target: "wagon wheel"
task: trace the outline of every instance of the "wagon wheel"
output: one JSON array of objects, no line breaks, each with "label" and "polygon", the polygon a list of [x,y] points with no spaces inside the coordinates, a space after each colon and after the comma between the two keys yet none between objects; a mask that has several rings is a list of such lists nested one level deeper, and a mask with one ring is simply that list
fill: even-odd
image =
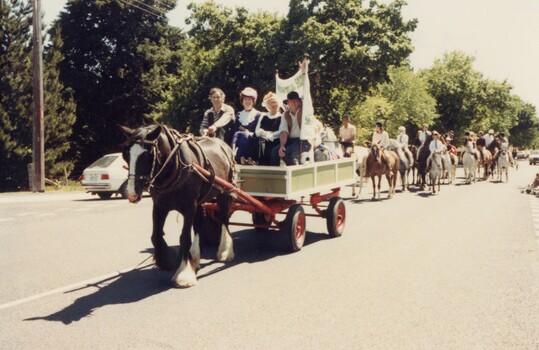
[{"label": "wagon wheel", "polygon": [[258,232],[263,232],[268,231],[272,223],[271,217],[264,213],[254,212],[256,213],[252,213],[252,221],[254,225],[261,225],[257,227],[254,229]]},{"label": "wagon wheel", "polygon": [[290,243],[290,247],[293,252],[298,251],[302,248],[305,240],[305,234],[306,220],[305,213],[303,207],[299,204],[293,204],[289,209],[286,215],[286,218],[284,222],[283,231],[287,236]]},{"label": "wagon wheel", "polygon": [[337,237],[341,236],[344,230],[346,218],[346,211],[344,201],[339,197],[335,197],[330,200],[328,207],[326,211],[327,228],[328,232],[331,237]]}]

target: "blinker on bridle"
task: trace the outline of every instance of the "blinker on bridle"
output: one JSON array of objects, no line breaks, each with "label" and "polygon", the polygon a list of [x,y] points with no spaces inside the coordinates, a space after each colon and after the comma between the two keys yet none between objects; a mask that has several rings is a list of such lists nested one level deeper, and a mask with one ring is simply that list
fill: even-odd
[{"label": "blinker on bridle", "polygon": [[[138,180],[142,180],[146,181],[146,183],[144,187],[146,189],[151,185],[150,180],[151,179],[152,179],[155,167],[156,160],[157,158],[154,153],[152,164],[152,168],[149,174],[147,175],[140,175],[132,174],[130,171],[128,174],[128,180],[132,180],[136,181]],[[157,148],[157,139],[156,139],[152,141],[148,141],[145,139],[138,139],[133,142],[133,144],[138,144],[145,149],[144,145],[148,144],[152,146],[152,148]]]}]

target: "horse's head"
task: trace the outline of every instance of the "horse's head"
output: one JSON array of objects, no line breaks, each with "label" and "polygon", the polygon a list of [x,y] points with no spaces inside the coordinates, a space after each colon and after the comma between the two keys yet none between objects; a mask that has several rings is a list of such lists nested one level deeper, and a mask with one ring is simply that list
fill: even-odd
[{"label": "horse's head", "polygon": [[338,138],[333,130],[328,126],[324,125],[322,129],[321,127],[320,134],[321,142],[327,147],[333,150],[337,148]]},{"label": "horse's head", "polygon": [[376,162],[381,163],[381,158],[382,154],[380,146],[376,143],[372,143],[374,144],[371,144],[371,153],[373,158]]},{"label": "horse's head", "polygon": [[129,171],[127,188],[128,198],[131,203],[137,203],[142,197],[143,190],[148,187],[152,175],[156,144],[162,129],[160,125],[151,125],[149,126],[143,126],[136,129],[132,129],[122,126],[120,127],[126,136],[127,141],[123,151],[123,157],[127,163]]}]

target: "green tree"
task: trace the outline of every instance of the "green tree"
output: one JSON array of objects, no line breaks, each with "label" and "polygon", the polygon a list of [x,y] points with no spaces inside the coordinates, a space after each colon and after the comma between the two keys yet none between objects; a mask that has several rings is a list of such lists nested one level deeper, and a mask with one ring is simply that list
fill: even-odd
[{"label": "green tree", "polygon": [[[32,77],[33,73],[32,58],[32,8],[30,2],[0,0],[0,74],[2,78],[0,85],[1,96],[0,115],[0,191],[23,189],[28,188],[28,179],[27,164],[32,163],[33,113]],[[69,138],[74,120],[75,106],[69,90],[64,88],[59,79],[57,67],[62,58],[58,50],[61,44],[58,36],[54,36],[50,45],[46,48],[44,58],[44,72],[43,76],[44,92],[45,177],[54,178],[70,172],[73,167],[73,162],[68,153],[70,145]]]},{"label": "green tree", "polygon": [[74,129],[74,141],[81,156],[81,165],[86,165],[101,155],[117,149],[122,137],[116,125],[121,124],[134,126],[142,123],[144,118],[156,116],[156,112],[164,108],[163,103],[175,80],[169,76],[178,72],[179,56],[175,55],[181,36],[178,31],[169,26],[165,14],[176,5],[174,0],[145,1],[145,5],[137,6],[133,3],[116,0],[73,0],[68,2],[58,21],[63,43],[62,53],[65,58],[60,64],[60,78],[72,90],[77,106],[77,118]]},{"label": "green tree", "polygon": [[512,105],[517,115],[518,121],[509,131],[510,135],[510,143],[519,148],[539,148],[539,121],[537,114],[536,107],[531,104],[526,103],[519,98],[514,96],[512,100]]},{"label": "green tree", "polygon": [[437,100],[437,111],[440,116],[439,122],[435,127],[445,131],[453,130],[458,138],[475,123],[481,123],[480,119],[485,117],[484,113],[476,113],[481,109],[479,108],[482,74],[474,70],[472,66],[474,58],[463,53],[457,51],[444,54],[442,59],[435,60],[433,67],[427,70],[421,71],[421,76],[427,81],[431,95]]},{"label": "green tree", "polygon": [[391,137],[396,136],[398,127],[404,125],[412,141],[420,125],[424,124],[433,125],[436,121],[438,117],[436,110],[436,100],[429,94],[427,82],[407,66],[404,65],[400,67],[391,67],[388,72],[391,81],[381,84],[379,88],[380,93],[392,106],[392,110],[386,118],[386,128]]},{"label": "green tree", "polygon": [[72,90],[69,88],[65,88],[59,77],[59,73],[58,66],[63,59],[61,52],[62,42],[60,32],[58,28],[53,28],[51,31],[52,36],[48,45],[45,49],[44,66],[44,104],[45,126],[44,130],[45,138],[45,162],[46,176],[50,178],[56,178],[69,175],[74,168],[76,157],[71,151],[72,147],[70,140],[75,120],[76,105],[74,101]]},{"label": "green tree", "polygon": [[0,0],[0,77],[0,138],[0,191],[14,190],[28,187],[27,164],[32,162],[32,59],[32,49],[31,45],[32,33],[32,11],[31,2],[16,0]]},{"label": "green tree", "polygon": [[469,130],[474,131],[494,129],[498,132],[504,132],[508,133],[511,128],[518,123],[518,115],[512,103],[511,86],[506,82],[499,82],[487,79],[479,72],[473,69],[474,57],[456,51],[444,54],[442,60],[436,60],[432,68],[421,72],[421,76],[425,78],[428,83],[430,92],[437,102],[437,111],[440,116],[435,126],[445,130],[454,130],[457,137],[463,137],[464,132]]},{"label": "green tree", "polygon": [[405,21],[402,17],[401,11],[406,2],[398,0],[385,4],[370,0],[367,7],[362,0],[343,0],[327,1],[319,0],[299,1],[290,1],[290,10],[285,27],[286,51],[281,65],[295,68],[294,64],[305,51],[312,57],[313,80],[312,90],[318,113],[323,115],[325,121],[331,124],[337,124],[343,114],[362,100],[372,88],[389,80],[388,69],[392,66],[400,66],[413,50],[409,35],[416,27],[417,20]]},{"label": "green tree", "polygon": [[376,121],[382,121],[386,125],[389,119],[389,116],[392,115],[394,108],[390,101],[386,98],[379,94],[375,94],[366,98],[363,102],[355,106],[350,113],[352,119],[352,123],[356,126],[356,139],[361,143],[367,141],[371,141],[374,128]]},{"label": "green tree", "polygon": [[188,8],[193,14],[186,21],[191,28],[188,33],[188,40],[182,46],[182,56],[190,57],[182,62],[181,72],[172,98],[169,102],[167,111],[164,115],[165,120],[180,130],[197,132],[201,118],[205,109],[209,108],[210,104],[207,99],[209,90],[216,86],[224,90],[227,95],[226,102],[238,109],[242,108],[239,102],[238,95],[244,87],[251,86],[258,90],[260,97],[269,91],[273,91],[275,86],[275,69],[277,65],[276,57],[282,50],[280,46],[282,42],[279,36],[282,20],[274,14],[265,12],[249,13],[244,7],[239,7],[234,10],[210,1],[200,4],[191,3]]}]

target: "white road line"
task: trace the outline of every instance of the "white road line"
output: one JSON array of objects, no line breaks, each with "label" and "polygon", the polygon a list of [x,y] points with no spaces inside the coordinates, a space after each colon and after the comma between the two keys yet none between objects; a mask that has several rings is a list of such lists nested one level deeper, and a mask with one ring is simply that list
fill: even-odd
[{"label": "white road line", "polygon": [[61,208],[54,209],[58,212],[67,211],[71,208],[63,207]]},{"label": "white road line", "polygon": [[74,210],[76,212],[88,211],[92,209],[90,208],[83,208]]},{"label": "white road line", "polygon": [[1,310],[16,306],[43,298],[49,296],[60,293],[64,293],[73,290],[78,289],[85,286],[95,284],[104,280],[108,280],[115,277],[119,277],[123,274],[138,268],[142,269],[153,266],[153,263],[143,266],[139,266],[144,263],[147,259],[140,264],[134,267],[126,269],[116,272],[94,278],[87,280],[79,282],[66,286],[61,287],[48,291],[3,304],[0,304],[0,310]]},{"label": "white road line", "polygon": [[2,218],[1,217],[0,222],[11,221],[15,219],[13,218]]},{"label": "white road line", "polygon": [[54,213],[46,213],[38,215],[38,217],[42,217],[53,216],[56,214]]}]

